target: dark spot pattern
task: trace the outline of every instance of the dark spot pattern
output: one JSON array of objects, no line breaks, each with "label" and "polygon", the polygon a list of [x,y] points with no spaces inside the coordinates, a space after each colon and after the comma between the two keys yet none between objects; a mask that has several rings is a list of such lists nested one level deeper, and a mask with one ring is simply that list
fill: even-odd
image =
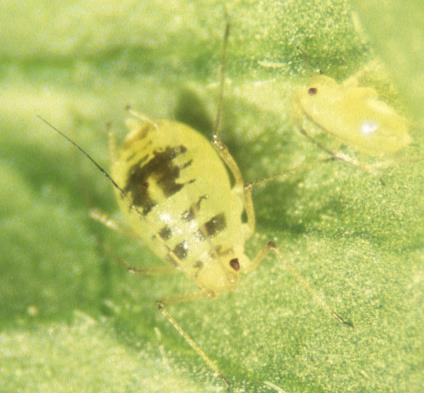
[{"label": "dark spot pattern", "polygon": [[167,240],[169,240],[172,236],[172,232],[170,227],[166,225],[158,232],[159,237],[166,241]]},{"label": "dark spot pattern", "polygon": [[181,216],[182,220],[187,222],[192,221],[195,217],[195,216],[194,212],[190,209],[185,211],[181,214]]},{"label": "dark spot pattern", "polygon": [[200,260],[196,261],[193,265],[193,268],[198,269],[200,270],[204,265],[205,264],[201,261]]},{"label": "dark spot pattern", "polygon": [[209,253],[212,258],[223,257],[223,256],[234,255],[234,251],[232,247],[226,248],[225,248],[221,245],[219,245],[211,249]]},{"label": "dark spot pattern", "polygon": [[199,197],[199,199],[195,203],[191,205],[189,209],[183,212],[181,216],[182,220],[188,222],[193,220],[196,216],[198,211],[200,210],[201,202],[207,199],[207,195],[203,195]]},{"label": "dark spot pattern", "polygon": [[311,95],[316,95],[318,93],[318,89],[315,87],[310,87],[308,90],[308,94]]},{"label": "dark spot pattern", "polygon": [[134,152],[132,153],[126,157],[126,161],[129,162],[137,155],[137,152]]},{"label": "dark spot pattern", "polygon": [[181,260],[186,258],[188,254],[187,244],[186,241],[181,241],[183,242],[179,243],[174,247],[173,252],[177,258]]},{"label": "dark spot pattern", "polygon": [[217,246],[216,249],[218,255],[223,255],[234,254],[234,252],[233,248],[225,248],[225,249],[221,246]]},{"label": "dark spot pattern", "polygon": [[238,259],[236,258],[232,258],[234,259],[231,259],[229,263],[231,267],[232,268],[236,271],[239,271],[240,269],[240,264]]},{"label": "dark spot pattern", "polygon": [[[143,215],[147,215],[158,203],[149,194],[149,181],[154,181],[162,191],[166,198],[170,197],[182,189],[185,184],[177,182],[181,170],[191,165],[192,161],[190,160],[180,166],[174,164],[174,159],[187,151],[186,146],[167,147],[164,151],[155,151],[152,158],[147,161],[147,157],[144,157],[131,167],[128,173],[127,181],[124,190],[125,194],[131,194],[132,204],[137,207],[141,207],[143,211]],[[194,181],[193,178],[190,182]]]},{"label": "dark spot pattern", "polygon": [[203,225],[201,229],[208,237],[212,237],[216,235],[218,233],[226,228],[226,221],[224,213],[219,213],[221,214],[216,215],[204,224]]},{"label": "dark spot pattern", "polygon": [[194,237],[200,241],[205,241],[206,239],[205,235],[200,229],[194,232]]}]

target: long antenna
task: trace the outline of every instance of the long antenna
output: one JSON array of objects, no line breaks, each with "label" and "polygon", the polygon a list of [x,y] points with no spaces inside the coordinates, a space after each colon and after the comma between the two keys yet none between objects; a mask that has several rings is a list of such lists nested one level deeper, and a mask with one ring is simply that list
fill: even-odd
[{"label": "long antenna", "polygon": [[85,157],[89,159],[94,166],[105,176],[120,193],[122,197],[126,197],[126,192],[118,185],[112,177],[95,159],[80,146],[65,134],[40,115],[37,115],[38,118],[64,138],[81,152]]},{"label": "long antenna", "polygon": [[219,91],[217,107],[217,111],[214,128],[213,135],[214,139],[218,139],[221,130],[222,124],[223,101],[224,99],[225,75],[227,58],[227,50],[228,42],[230,31],[230,25],[228,15],[226,9],[224,10],[225,22],[225,28],[223,38],[221,57],[220,71],[219,80]]}]

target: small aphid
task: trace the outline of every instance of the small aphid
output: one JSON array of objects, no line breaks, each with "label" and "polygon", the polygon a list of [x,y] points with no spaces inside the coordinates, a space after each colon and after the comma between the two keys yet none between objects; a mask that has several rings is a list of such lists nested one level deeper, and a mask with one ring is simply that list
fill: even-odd
[{"label": "small aphid", "polygon": [[[223,99],[225,55],[229,32],[228,22],[224,34],[218,109],[212,143],[195,130],[179,122],[166,120],[150,120],[144,116],[131,111],[133,118],[128,122],[129,132],[117,154],[113,140],[111,146],[112,165],[110,174],[102,167],[81,147],[62,132],[41,118],[47,124],[82,152],[113,185],[119,206],[126,216],[135,235],[160,258],[183,272],[198,285],[200,291],[159,300],[157,304],[161,313],[213,371],[226,381],[216,364],[168,312],[167,305],[208,297],[212,298],[234,289],[241,275],[257,268],[271,250],[282,263],[282,256],[274,243],[270,240],[252,259],[245,254],[245,243],[255,231],[255,215],[252,198],[252,186],[245,184],[238,166],[219,136]],[[351,326],[350,322],[343,320],[311,287],[295,269],[285,261],[286,266],[313,297],[317,304],[340,322]],[[104,214],[96,212],[92,216],[110,228],[120,230],[118,226]],[[132,271],[144,273],[143,269],[128,268]],[[147,274],[153,273],[153,269],[148,269]],[[248,220],[242,219],[244,213]]]},{"label": "small aphid", "polygon": [[328,76],[320,75],[313,78],[307,86],[298,91],[295,100],[295,121],[302,132],[309,135],[311,129],[317,129],[332,135],[341,142],[360,152],[373,156],[383,156],[395,153],[409,144],[411,140],[408,131],[408,122],[391,107],[380,99],[375,89],[370,87],[361,87],[357,85],[357,78],[353,77],[340,84]]}]

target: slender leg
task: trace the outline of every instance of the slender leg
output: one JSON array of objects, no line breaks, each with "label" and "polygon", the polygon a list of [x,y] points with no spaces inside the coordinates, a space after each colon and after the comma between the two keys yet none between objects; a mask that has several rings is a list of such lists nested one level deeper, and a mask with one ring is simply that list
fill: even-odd
[{"label": "slender leg", "polygon": [[146,123],[151,124],[154,128],[158,129],[158,125],[152,120],[147,116],[139,112],[132,110],[131,106],[129,104],[126,108],[127,111],[134,117],[140,120],[144,123]]},{"label": "slender leg", "polygon": [[226,145],[221,141],[219,137],[215,134],[212,141],[215,148],[220,157],[228,167],[233,177],[234,177],[235,184],[234,188],[242,190],[244,187],[244,181],[240,170],[236,162],[229,151]]},{"label": "slender leg", "polygon": [[220,370],[215,361],[210,358],[205,352],[192,338],[169,312],[166,306],[173,304],[196,300],[202,298],[209,298],[213,295],[204,292],[199,291],[191,294],[188,294],[161,300],[157,302],[157,307],[162,315],[174,328],[183,338],[190,347],[201,357],[204,362],[213,372],[216,375],[223,380],[228,389],[229,385],[230,386],[228,381]]},{"label": "slender leg", "polygon": [[308,171],[314,168],[316,168],[317,164],[324,163],[328,163],[330,159],[322,159],[315,162],[306,164],[302,163],[293,167],[289,168],[283,172],[279,173],[252,181],[249,184],[251,188],[261,188],[267,185],[268,183],[276,181],[283,181],[285,180],[297,172],[303,172]]},{"label": "slender leg", "polygon": [[90,212],[90,217],[94,220],[102,224],[108,228],[125,236],[133,239],[140,240],[139,236],[129,228],[123,227],[111,218],[105,213],[97,209],[92,209]]},{"label": "slender leg", "polygon": [[124,267],[128,272],[140,275],[149,277],[154,276],[162,276],[167,275],[174,274],[179,271],[172,266],[161,266],[149,268],[143,268],[135,267],[130,265],[123,259],[117,256],[112,255],[113,259],[120,265]]},{"label": "slender leg", "polygon": [[246,238],[250,238],[253,234],[255,231],[256,224],[256,220],[254,206],[252,196],[253,189],[253,185],[249,183],[245,185],[244,190],[244,205],[247,217],[247,223],[248,233],[246,234]]},{"label": "slender leg", "polygon": [[338,321],[349,327],[353,327],[352,322],[343,318],[332,308],[328,304],[308,282],[300,273],[295,266],[290,263],[286,260],[284,260],[281,253],[274,242],[269,241],[259,252],[252,262],[251,267],[244,271],[248,272],[255,270],[263,261],[271,250],[277,257],[285,266],[288,271],[293,275],[302,286],[311,296],[314,300],[317,305],[319,306],[326,312]]},{"label": "slender leg", "polygon": [[249,267],[245,268],[243,272],[248,273],[257,269],[259,265],[263,262],[265,258],[274,247],[276,247],[275,243],[273,241],[269,241],[258,253],[253,259]]},{"label": "slender leg", "polygon": [[328,148],[324,145],[311,136],[304,128],[299,128],[300,133],[304,136],[310,141],[317,147],[325,152],[330,156],[330,160],[337,160],[342,161],[348,164],[359,168],[368,173],[372,172],[370,167],[367,165],[359,163],[358,160],[355,159],[340,152],[335,152]]},{"label": "slender leg", "polygon": [[275,69],[288,68],[287,64],[285,63],[268,61],[266,60],[261,60],[257,63],[262,67],[270,69]]},{"label": "slender leg", "polygon": [[226,165],[230,171],[234,179],[235,184],[232,190],[239,195],[241,199],[245,209],[247,217],[247,224],[249,228],[247,238],[254,232],[255,228],[255,222],[256,222],[254,209],[252,197],[252,185],[250,184],[245,185],[241,172],[236,162],[229,151],[226,145],[221,141],[217,135],[214,135],[213,139],[213,143],[216,150],[222,160]]},{"label": "slender leg", "polygon": [[332,308],[328,304],[309,283],[300,273],[295,266],[290,263],[286,260],[284,260],[282,255],[278,248],[274,245],[269,249],[275,253],[278,258],[285,264],[286,268],[298,281],[302,286],[312,297],[318,306],[319,306],[330,315],[338,321],[349,327],[353,327],[352,322],[343,318]]},{"label": "slender leg", "polygon": [[[111,257],[120,265],[130,272],[146,276],[154,276],[172,274],[178,271],[171,265],[167,266],[163,266],[151,268],[144,268],[134,267],[128,264],[125,260],[118,256],[114,254],[112,250],[106,246],[104,248]],[[124,228],[105,214],[99,210],[94,209],[90,211],[90,216],[95,220],[106,226],[106,227],[115,231],[125,236],[129,237],[138,241],[140,240],[139,236],[128,228]]]},{"label": "slender leg", "polygon": [[276,392],[281,393],[287,393],[287,392],[283,390],[283,389],[271,382],[267,381],[266,382],[265,380],[264,385],[269,387],[275,390]]},{"label": "slender leg", "polygon": [[159,343],[159,351],[163,362],[168,372],[169,371],[170,373],[171,369],[168,358],[166,354],[165,349],[162,343],[162,335],[159,329],[160,328],[155,327],[154,329],[156,337]]}]

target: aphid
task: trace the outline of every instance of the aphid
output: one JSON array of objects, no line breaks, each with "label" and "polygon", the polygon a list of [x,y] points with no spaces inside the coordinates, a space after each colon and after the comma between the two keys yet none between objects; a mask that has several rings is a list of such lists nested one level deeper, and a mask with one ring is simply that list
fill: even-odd
[{"label": "aphid", "polygon": [[[240,275],[256,269],[270,250],[282,261],[281,255],[275,244],[270,241],[252,259],[245,254],[245,243],[255,231],[255,216],[252,199],[252,186],[244,183],[239,167],[219,136],[223,99],[225,56],[229,32],[228,22],[224,34],[218,110],[212,143],[192,128],[176,121],[148,119],[142,115],[132,112],[134,119],[128,123],[130,130],[117,155],[113,143],[111,144],[112,166],[110,174],[104,169],[82,148],[59,130],[41,118],[46,123],[83,153],[108,179],[113,185],[120,209],[124,212],[134,233],[159,257],[182,271],[198,285],[199,292],[172,297],[158,301],[158,308],[162,314],[214,372],[226,380],[217,366],[169,313],[167,305],[207,297],[212,298],[236,288]],[[293,266],[287,266],[320,306],[340,322],[351,325],[328,306],[301,276]],[[106,216],[97,214],[97,218],[111,228],[117,228]],[[248,220],[241,220],[244,212]],[[230,180],[229,171],[233,179],[233,185]]]},{"label": "aphid", "polygon": [[310,133],[317,129],[332,135],[342,143],[360,152],[371,156],[380,157],[395,153],[409,144],[411,140],[408,131],[408,121],[401,116],[390,106],[379,98],[375,88],[358,86],[358,75],[353,76],[340,84],[328,76],[320,75],[313,78],[308,85],[297,92],[295,99],[295,108],[294,115],[295,121],[301,132],[336,158],[342,159],[346,156],[335,154],[313,139]]}]

